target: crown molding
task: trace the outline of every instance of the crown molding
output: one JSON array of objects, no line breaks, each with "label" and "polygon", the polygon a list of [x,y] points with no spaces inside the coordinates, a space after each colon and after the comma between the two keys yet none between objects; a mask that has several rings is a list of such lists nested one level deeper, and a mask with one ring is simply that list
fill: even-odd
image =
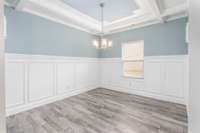
[{"label": "crown molding", "polygon": [[182,4],[178,6],[171,8],[169,8],[163,11],[165,12],[161,15],[164,17],[172,15],[175,15],[179,13],[186,12],[187,12],[188,7],[188,3],[184,3],[186,4]]},{"label": "crown molding", "polygon": [[[18,4],[15,9],[19,11],[22,11],[30,13],[47,19],[67,26],[75,28],[82,31],[97,35],[99,35],[101,29],[100,25],[100,21],[96,20],[93,18],[65,4],[64,4],[59,0],[50,1],[48,0],[21,0]],[[142,27],[157,23],[163,23],[172,19],[172,20],[187,16],[187,11],[188,7],[187,3],[180,5],[177,6],[172,8],[161,10],[162,7],[160,5],[156,0],[135,0],[139,7],[132,16],[129,16],[115,21],[109,22],[104,22],[105,28],[105,34],[109,34]]]},{"label": "crown molding", "polygon": [[[66,14],[62,11],[64,7],[59,8],[53,5],[54,4],[58,5],[60,3],[56,3],[58,1],[55,0],[55,3],[54,3],[49,2],[49,4],[40,4],[38,0],[21,0],[19,4],[17,5],[16,10],[21,11],[27,12],[31,14],[39,16],[50,20],[61,24],[75,28],[89,33],[95,34],[95,32],[99,30],[100,32],[100,24],[96,21],[89,18],[85,15],[79,13],[70,8],[68,11],[68,7],[65,7],[67,11]],[[47,0],[43,0],[44,3]]]},{"label": "crown molding", "polygon": [[[159,21],[161,20],[155,20],[154,18],[154,20],[146,22],[147,23],[144,23],[136,25],[132,25],[124,27],[123,28],[114,30],[107,33],[104,35],[109,35],[122,32],[130,30],[132,30],[145,27],[157,24],[163,23],[164,22]],[[166,19],[165,19],[164,23],[183,18],[189,17],[188,16],[188,15],[184,13],[182,14],[180,14],[175,16],[169,17]]]}]

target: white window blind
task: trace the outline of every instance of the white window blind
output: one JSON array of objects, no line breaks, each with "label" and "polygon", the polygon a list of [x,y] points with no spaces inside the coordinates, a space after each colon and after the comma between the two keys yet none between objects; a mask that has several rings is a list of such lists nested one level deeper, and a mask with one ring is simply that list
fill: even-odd
[{"label": "white window blind", "polygon": [[143,78],[144,76],[144,41],[143,40],[139,41],[131,42],[123,44],[122,48],[122,52],[123,68],[123,75],[126,77],[139,78]]}]

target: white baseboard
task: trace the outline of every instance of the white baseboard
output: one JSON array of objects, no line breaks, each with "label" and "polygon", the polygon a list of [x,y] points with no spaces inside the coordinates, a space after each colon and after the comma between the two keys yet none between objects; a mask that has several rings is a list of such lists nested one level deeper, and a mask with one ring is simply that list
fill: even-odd
[{"label": "white baseboard", "polygon": [[189,90],[188,84],[189,80],[188,79],[189,72],[188,71],[188,55],[175,55],[173,56],[149,56],[144,58],[144,78],[140,79],[128,78],[123,76],[123,62],[121,58],[106,58],[100,59],[101,75],[101,86],[106,88],[133,94],[145,96],[176,103],[187,105],[188,101],[188,88]]},{"label": "white baseboard", "polygon": [[142,91],[132,90],[125,88],[113,87],[107,86],[103,86],[99,87],[98,86],[94,87],[85,89],[81,89],[74,91],[73,91],[60,95],[48,98],[35,102],[27,104],[6,109],[6,116],[10,116],[21,112],[30,110],[34,108],[38,107],[55,102],[61,100],[77,95],[78,95],[85,92],[90,91],[94,89],[101,88],[105,88],[107,89],[130,94],[142,96],[151,98],[159,100],[163,100],[163,101],[176,103],[181,104],[185,104],[185,100],[181,98],[178,98],[174,97],[174,98],[167,96],[165,96],[153,93]]},{"label": "white baseboard", "polygon": [[75,91],[72,91],[64,94],[55,96],[53,97],[45,98],[45,99],[30,103],[19,106],[14,107],[10,108],[7,108],[6,111],[6,116],[10,116],[18,113],[32,109],[37,107],[42,106],[46,104],[48,104],[61,100],[68,98],[72,96],[78,95],[85,92],[98,88],[99,87],[91,87],[93,88],[79,89]]},{"label": "white baseboard", "polygon": [[[71,57],[48,56],[38,55],[6,54],[6,106],[7,116],[31,109],[39,106],[60,100],[91,90],[100,86],[104,88],[111,89],[117,91],[144,96],[166,101],[183,104],[187,105],[188,101],[188,63],[188,56],[184,55],[182,56],[157,56],[145,57],[145,72],[154,71],[153,73],[147,73],[144,79],[132,79],[123,77],[122,72],[122,62],[120,58],[107,58],[103,59],[93,58]],[[154,75],[153,81],[151,75]],[[154,76],[155,73],[158,77]],[[91,86],[93,87],[86,87]]]},{"label": "white baseboard", "polygon": [[6,54],[6,66],[5,64],[6,71],[5,76],[6,74],[6,106],[7,116],[11,115],[27,110],[46,104],[72,96],[77,95],[84,92],[95,88],[99,86],[98,69],[98,63],[99,63],[97,58],[67,57],[57,56],[35,55],[9,54]]},{"label": "white baseboard", "polygon": [[102,86],[99,88],[103,88],[112,90],[125,93],[136,95],[141,96],[147,97],[155,99],[164,101],[169,102],[180,104],[186,105],[185,104],[185,100],[184,98],[180,98],[168,96],[160,94],[150,92],[137,90],[125,88],[116,87],[106,86]]}]

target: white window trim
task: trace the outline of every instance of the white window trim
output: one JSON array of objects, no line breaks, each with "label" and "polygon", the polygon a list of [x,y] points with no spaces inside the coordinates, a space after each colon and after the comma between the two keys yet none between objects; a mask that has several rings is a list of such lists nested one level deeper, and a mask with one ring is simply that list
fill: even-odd
[{"label": "white window trim", "polygon": [[[128,78],[140,79],[144,79],[144,40],[140,40],[136,41],[132,41],[128,42],[122,44],[122,49],[121,47],[122,51],[122,55],[123,67],[123,74],[122,72],[123,77]],[[125,45],[130,44],[136,44],[138,43],[139,44],[140,42],[143,46],[143,55],[142,59],[137,59],[139,60],[129,57],[131,58],[125,58],[127,57],[123,55],[126,55],[124,53],[124,49]],[[126,74],[125,69],[124,71],[125,67],[124,69],[125,66],[124,66],[126,62],[142,62],[143,64],[142,68],[143,66],[143,75],[141,76],[137,76]]]}]

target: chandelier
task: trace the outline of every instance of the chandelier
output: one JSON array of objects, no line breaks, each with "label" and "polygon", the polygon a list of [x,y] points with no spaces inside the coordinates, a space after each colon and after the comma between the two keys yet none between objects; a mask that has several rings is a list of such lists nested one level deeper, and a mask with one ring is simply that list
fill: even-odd
[{"label": "chandelier", "polygon": [[93,45],[98,49],[104,49],[112,47],[112,42],[113,44],[112,40],[107,40],[109,39],[104,38],[104,8],[105,4],[104,3],[100,3],[101,13],[101,30],[100,39],[99,40],[95,40],[93,41]]}]

